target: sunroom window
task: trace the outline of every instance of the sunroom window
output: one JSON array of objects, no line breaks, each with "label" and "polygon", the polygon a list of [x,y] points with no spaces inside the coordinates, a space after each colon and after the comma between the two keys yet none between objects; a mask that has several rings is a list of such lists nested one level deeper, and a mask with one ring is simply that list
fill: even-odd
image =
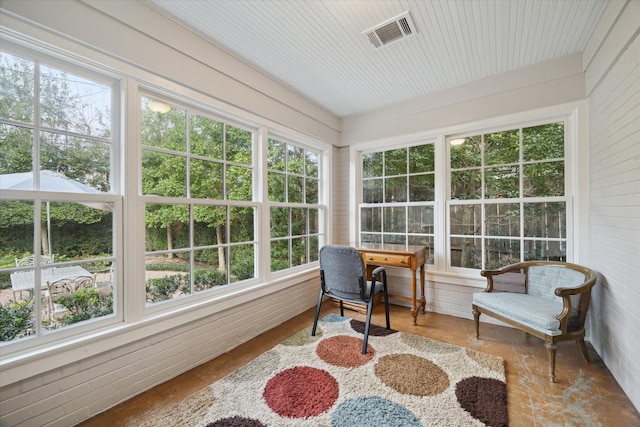
[{"label": "sunroom window", "polygon": [[268,139],[268,197],[270,208],[270,260],[272,272],[283,270],[317,261],[321,235],[319,223],[323,208],[319,203],[319,166],[320,156],[318,152],[281,139]]},{"label": "sunroom window", "polygon": [[254,131],[174,103],[165,103],[149,95],[141,97],[142,192],[145,206],[146,242],[145,280],[147,305],[223,287],[256,277],[257,240],[256,236],[257,206],[254,200]]},{"label": "sunroom window", "polygon": [[565,131],[563,122],[558,122],[449,139],[450,158],[449,245],[450,266],[477,269],[490,269],[521,261],[536,260],[567,260],[567,200],[565,190]]},{"label": "sunroom window", "polygon": [[44,336],[55,337],[58,332],[89,323],[96,326],[96,318],[113,318],[116,311],[114,295],[118,290],[115,279],[116,216],[120,205],[111,180],[114,175],[114,124],[112,106],[117,105],[115,89],[117,82],[88,70],[58,61],[16,55],[2,50],[0,54],[0,201],[0,280],[4,286],[11,286],[12,297],[0,306],[0,341],[39,339]]},{"label": "sunroom window", "polygon": [[362,189],[363,199],[360,205],[360,240],[364,243],[377,243],[426,246],[427,250],[427,264],[434,264],[434,242],[435,232],[434,217],[435,195],[435,152],[433,142],[409,147],[365,153],[362,157]]}]

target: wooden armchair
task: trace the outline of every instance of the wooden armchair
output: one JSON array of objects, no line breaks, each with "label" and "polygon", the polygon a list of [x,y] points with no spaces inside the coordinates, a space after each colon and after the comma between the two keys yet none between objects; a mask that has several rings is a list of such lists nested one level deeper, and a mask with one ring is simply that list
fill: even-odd
[{"label": "wooden armchair", "polygon": [[484,291],[473,295],[472,309],[475,323],[476,338],[479,338],[479,315],[483,313],[544,340],[548,355],[550,381],[555,383],[555,358],[558,342],[566,340],[575,340],[586,361],[590,362],[584,341],[585,331],[584,327],[592,289],[596,282],[596,274],[586,267],[570,263],[550,261],[529,261],[509,265],[497,270],[482,270],[481,275],[487,278],[487,286]]}]

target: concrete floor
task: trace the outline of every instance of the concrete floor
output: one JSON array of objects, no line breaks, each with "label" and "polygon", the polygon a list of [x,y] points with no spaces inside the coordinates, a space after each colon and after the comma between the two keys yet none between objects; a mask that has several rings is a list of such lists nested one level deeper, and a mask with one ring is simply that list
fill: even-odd
[{"label": "concrete floor", "polygon": [[[501,356],[505,361],[507,380],[509,426],[640,426],[640,415],[587,341],[587,346],[592,362],[587,364],[574,341],[560,343],[556,359],[556,383],[549,383],[547,357],[543,342],[514,329],[484,323],[480,324],[480,340],[474,337],[473,321],[434,313],[419,314],[418,325],[414,327],[408,308],[391,305],[391,325],[394,329]],[[314,309],[313,308],[219,357],[150,390],[79,425],[83,427],[135,426],[148,413],[154,413],[154,409],[180,402],[189,395],[241,367],[259,355],[313,322]],[[384,325],[384,311],[382,305],[375,309],[373,324]],[[324,302],[322,315],[340,312],[328,302]],[[347,310],[345,316],[365,320],[363,315]]]}]

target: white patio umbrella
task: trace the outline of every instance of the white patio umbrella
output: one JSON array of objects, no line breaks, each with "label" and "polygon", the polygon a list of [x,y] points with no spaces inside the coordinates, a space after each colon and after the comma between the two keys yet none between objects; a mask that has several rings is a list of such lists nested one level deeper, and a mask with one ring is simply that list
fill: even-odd
[{"label": "white patio umbrella", "polygon": [[[43,191],[81,193],[88,194],[105,194],[96,189],[78,181],[68,178],[63,173],[47,170],[41,170],[39,178],[39,190]],[[0,174],[0,190],[36,190],[33,172],[25,172],[23,173]],[[111,210],[111,205],[105,203],[79,202],[83,205],[94,208],[104,210]],[[50,205],[47,201],[47,242],[49,246],[49,252],[51,247],[50,224]]]}]

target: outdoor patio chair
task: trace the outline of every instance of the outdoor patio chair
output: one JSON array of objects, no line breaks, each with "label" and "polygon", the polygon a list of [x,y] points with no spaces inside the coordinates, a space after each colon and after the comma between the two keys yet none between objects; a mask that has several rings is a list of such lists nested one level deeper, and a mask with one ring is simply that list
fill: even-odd
[{"label": "outdoor patio chair", "polygon": [[359,251],[352,247],[335,245],[326,245],[321,248],[319,255],[321,287],[311,335],[315,336],[321,306],[324,295],[339,300],[341,316],[344,316],[344,302],[367,306],[363,343],[362,354],[366,354],[372,311],[376,294],[382,294],[384,298],[386,321],[386,328],[390,330],[389,309],[389,303],[386,272],[384,267],[377,267],[372,272],[371,280],[367,280],[367,273],[365,264]]},{"label": "outdoor patio chair", "polygon": [[50,322],[54,313],[60,313],[66,311],[60,307],[56,307],[54,300],[56,296],[69,295],[83,288],[92,288],[95,284],[95,274],[90,275],[72,276],[59,279],[51,282],[47,282],[48,312]]},{"label": "outdoor patio chair", "polygon": [[[16,267],[30,266],[35,264],[35,255],[30,255],[23,258],[15,258]],[[40,264],[49,264],[54,262],[54,254],[49,255],[51,256],[45,255],[41,255],[40,260]]]}]

